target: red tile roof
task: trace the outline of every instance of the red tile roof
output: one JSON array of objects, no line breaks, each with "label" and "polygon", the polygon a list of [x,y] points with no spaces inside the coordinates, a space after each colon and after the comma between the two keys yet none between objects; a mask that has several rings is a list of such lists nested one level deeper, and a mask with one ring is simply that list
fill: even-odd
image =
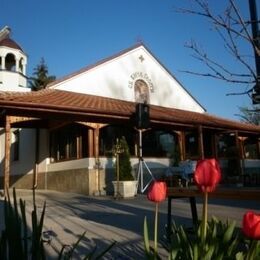
[{"label": "red tile roof", "polygon": [[13,40],[9,38],[6,38],[0,41],[0,46],[5,46],[10,48],[17,49],[23,51],[21,47]]},{"label": "red tile roof", "polygon": [[[22,114],[28,116],[38,116],[42,118],[53,118],[52,114],[57,117],[74,119],[76,121],[80,119],[88,121],[103,121],[107,123],[111,122],[116,119],[122,122],[129,121],[135,111],[135,107],[136,103],[109,98],[83,94],[72,92],[50,89],[46,89],[36,92],[0,92],[0,106],[2,109],[6,109],[7,113],[14,115]],[[176,109],[167,108],[151,105],[150,108],[150,119],[153,124],[195,126],[201,125],[205,127],[228,130],[236,130],[256,133],[260,134],[260,126],[243,123],[218,117],[205,113],[199,113]]]}]

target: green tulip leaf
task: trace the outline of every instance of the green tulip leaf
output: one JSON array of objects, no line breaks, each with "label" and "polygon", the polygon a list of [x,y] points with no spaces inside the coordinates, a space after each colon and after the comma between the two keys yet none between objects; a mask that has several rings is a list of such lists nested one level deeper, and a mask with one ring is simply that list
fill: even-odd
[{"label": "green tulip leaf", "polygon": [[149,232],[147,223],[147,219],[145,215],[144,222],[144,228],[143,226],[144,232],[144,241],[145,251],[147,255],[150,255],[150,251],[149,236]]},{"label": "green tulip leaf", "polygon": [[245,258],[244,259],[244,254],[242,252],[238,252],[235,257],[237,257],[234,259],[239,260],[244,260]]},{"label": "green tulip leaf", "polygon": [[236,224],[236,222],[234,221],[230,224],[229,224],[227,228],[223,238],[223,242],[224,244],[229,243],[230,243],[230,241],[232,238],[233,234]]}]

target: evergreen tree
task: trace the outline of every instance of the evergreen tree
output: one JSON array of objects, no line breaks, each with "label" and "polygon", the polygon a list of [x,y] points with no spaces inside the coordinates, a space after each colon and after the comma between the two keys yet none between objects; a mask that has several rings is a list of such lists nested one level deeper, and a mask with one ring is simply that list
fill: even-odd
[{"label": "evergreen tree", "polygon": [[134,180],[132,173],[132,168],[130,158],[130,154],[128,145],[126,140],[124,136],[120,139],[119,143],[123,151],[120,155],[119,153],[119,169],[120,181]]},{"label": "evergreen tree", "polygon": [[237,115],[240,117],[242,122],[249,123],[257,125],[260,125],[260,112],[259,114],[260,109],[255,106],[251,108],[245,107],[239,107],[241,114]]},{"label": "evergreen tree", "polygon": [[45,62],[44,58],[43,57],[40,61],[40,63],[34,68],[33,77],[30,77],[29,80],[29,84],[30,86],[33,91],[37,91],[46,88],[47,85],[51,82],[55,80],[57,78],[54,76],[49,76],[48,73],[48,67]]}]

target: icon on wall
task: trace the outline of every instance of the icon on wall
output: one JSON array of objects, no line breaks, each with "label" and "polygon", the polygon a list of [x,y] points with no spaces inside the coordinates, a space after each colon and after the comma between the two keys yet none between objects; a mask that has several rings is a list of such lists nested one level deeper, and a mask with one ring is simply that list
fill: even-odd
[{"label": "icon on wall", "polygon": [[138,103],[144,103],[149,104],[149,88],[147,84],[144,80],[140,79],[136,80],[134,85],[135,97],[135,101]]}]

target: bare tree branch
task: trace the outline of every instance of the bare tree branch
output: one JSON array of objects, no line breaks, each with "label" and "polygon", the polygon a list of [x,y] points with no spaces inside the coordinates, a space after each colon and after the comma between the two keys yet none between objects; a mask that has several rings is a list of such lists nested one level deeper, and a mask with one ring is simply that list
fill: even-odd
[{"label": "bare tree branch", "polygon": [[196,72],[189,70],[181,70],[183,72],[199,76],[209,77],[225,81],[230,83],[241,84],[246,84],[251,86],[250,89],[239,93],[231,93],[227,95],[250,95],[253,90],[253,86],[257,81],[257,76],[253,63],[249,59],[253,59],[253,55],[244,55],[239,47],[241,42],[245,41],[259,55],[260,51],[249,31],[248,26],[252,21],[246,21],[242,16],[238,8],[235,3],[235,0],[228,0],[228,5],[222,14],[215,14],[209,6],[208,2],[205,0],[191,0],[191,2],[195,4],[195,7],[182,8],[175,8],[175,11],[179,13],[189,14],[203,17],[210,22],[222,41],[225,49],[234,59],[243,66],[245,72],[238,73],[233,71],[224,64],[224,62],[219,62],[212,58],[204,51],[200,48],[194,40],[191,40],[189,44],[185,44],[185,47],[191,49],[193,57],[202,63],[208,68],[208,72]]},{"label": "bare tree branch", "polygon": [[[252,74],[245,74],[232,72],[219,63],[213,60],[201,49],[198,46],[192,39],[189,44],[185,44],[185,47],[189,48],[194,52],[193,57],[201,62],[209,68],[209,70],[213,72],[213,74],[211,73],[197,73],[199,72],[192,73],[192,72],[188,70],[184,70],[183,72],[184,72],[195,75],[206,76],[211,77],[233,83],[237,83],[248,84],[254,83],[254,80],[252,80]],[[249,69],[251,73],[253,71]],[[234,79],[234,78],[238,78],[239,79]],[[239,78],[244,78],[242,79]]]}]

